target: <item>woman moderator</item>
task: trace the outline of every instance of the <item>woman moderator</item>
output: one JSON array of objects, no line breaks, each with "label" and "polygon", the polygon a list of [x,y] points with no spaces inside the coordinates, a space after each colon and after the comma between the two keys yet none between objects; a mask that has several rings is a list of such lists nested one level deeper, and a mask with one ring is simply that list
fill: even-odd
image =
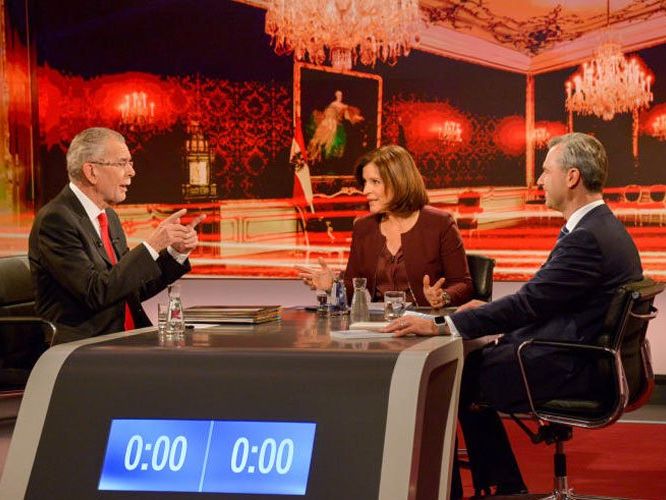
[{"label": "woman moderator", "polygon": [[[345,274],[348,298],[352,292],[352,278],[365,277],[373,301],[383,301],[384,293],[392,290],[405,291],[407,299],[417,305],[438,308],[463,304],[471,298],[472,285],[462,240],[455,221],[449,213],[427,205],[428,197],[423,180],[410,154],[401,146],[389,145],[377,149],[361,157],[355,169],[355,176],[368,201],[370,214],[357,220],[354,224],[350,252]],[[313,289],[330,290],[334,274],[320,258],[320,269],[298,266],[300,278]]]}]

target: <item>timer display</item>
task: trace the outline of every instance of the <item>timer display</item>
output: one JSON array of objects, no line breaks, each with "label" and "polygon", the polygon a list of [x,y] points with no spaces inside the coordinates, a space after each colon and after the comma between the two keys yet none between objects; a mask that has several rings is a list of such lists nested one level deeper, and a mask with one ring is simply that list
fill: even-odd
[{"label": "timer display", "polygon": [[167,420],[129,419],[112,420],[98,490],[143,491],[305,495],[313,449],[316,423],[305,422]]}]

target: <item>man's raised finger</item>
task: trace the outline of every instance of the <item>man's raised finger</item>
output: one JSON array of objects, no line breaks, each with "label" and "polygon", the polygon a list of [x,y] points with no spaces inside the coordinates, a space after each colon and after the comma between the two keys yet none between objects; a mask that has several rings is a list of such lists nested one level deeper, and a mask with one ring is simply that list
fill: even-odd
[{"label": "man's raised finger", "polygon": [[159,224],[161,225],[165,225],[170,224],[179,223],[179,219],[187,212],[187,209],[181,209],[171,215],[165,219]]},{"label": "man's raised finger", "polygon": [[196,228],[197,225],[206,218],[206,214],[201,214],[194,219],[187,225],[193,229]]}]

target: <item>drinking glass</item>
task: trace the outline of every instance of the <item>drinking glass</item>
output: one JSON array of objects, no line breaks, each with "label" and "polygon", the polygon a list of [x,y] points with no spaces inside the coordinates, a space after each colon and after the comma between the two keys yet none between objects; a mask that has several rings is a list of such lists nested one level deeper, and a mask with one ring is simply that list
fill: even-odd
[{"label": "drinking glass", "polygon": [[168,287],[169,302],[167,314],[166,334],[171,335],[181,335],[185,332],[184,313],[183,306],[180,294],[180,285],[176,284],[173,284]]},{"label": "drinking glass", "polygon": [[386,321],[390,321],[399,317],[403,314],[406,306],[406,295],[404,291],[387,291],[384,295],[384,318]]},{"label": "drinking glass", "polygon": [[168,311],[168,303],[157,303],[157,315],[158,333],[163,336],[166,332]]}]

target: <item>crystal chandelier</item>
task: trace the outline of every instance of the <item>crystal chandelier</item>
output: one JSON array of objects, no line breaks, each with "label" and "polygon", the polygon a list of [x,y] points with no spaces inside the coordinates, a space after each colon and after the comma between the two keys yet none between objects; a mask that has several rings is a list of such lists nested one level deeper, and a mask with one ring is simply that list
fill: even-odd
[{"label": "crystal chandelier", "polygon": [[652,136],[660,140],[666,140],[666,114],[662,114],[657,117],[652,124]]},{"label": "crystal chandelier", "polygon": [[124,94],[124,101],[120,104],[119,108],[121,115],[121,124],[131,126],[141,126],[153,123],[155,112],[155,106],[154,102],[147,102],[147,93],[134,91],[130,94]]},{"label": "crystal chandelier", "polygon": [[532,136],[534,144],[537,149],[541,149],[546,147],[551,137],[551,135],[546,127],[536,127],[533,131]]},{"label": "crystal chandelier", "polygon": [[449,143],[449,144],[462,142],[462,128],[460,123],[453,121],[446,120],[442,125],[437,127],[437,135],[439,140],[444,143]]},{"label": "crystal chandelier", "polygon": [[[620,44],[609,38],[598,47],[592,60],[586,63],[565,83],[566,93],[566,109],[570,112],[575,112],[585,115],[595,115],[607,121],[611,120],[615,114],[627,112],[634,112],[641,108],[646,108],[653,99],[653,95],[650,88],[653,79],[642,66],[636,57],[628,60],[623,55]],[[610,11],[609,0],[607,0],[607,31],[610,24]]]},{"label": "crystal chandelier", "polygon": [[378,59],[391,65],[395,64],[400,56],[405,56],[418,44],[421,19],[417,0],[269,0],[266,16],[265,31],[269,34],[276,53],[281,55],[293,52],[297,60],[307,60],[320,66],[328,60],[335,69],[349,70],[359,60],[364,65],[373,66]]}]

